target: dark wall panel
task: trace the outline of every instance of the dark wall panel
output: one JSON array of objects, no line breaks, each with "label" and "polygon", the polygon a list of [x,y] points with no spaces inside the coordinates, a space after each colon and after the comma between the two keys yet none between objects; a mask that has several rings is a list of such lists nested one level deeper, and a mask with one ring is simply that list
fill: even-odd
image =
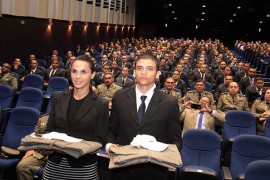
[{"label": "dark wall panel", "polygon": [[41,19],[24,17],[20,17],[10,16],[4,15],[0,20],[0,61],[5,61],[10,62],[16,57],[28,57],[29,53],[33,52],[39,55],[46,56],[50,54],[53,49],[58,49],[59,53],[62,54],[69,50],[74,50],[75,45],[79,43],[83,49],[86,44],[93,44],[106,41],[110,41],[114,39],[119,39],[133,36],[133,31],[129,31],[129,34],[125,29],[123,34],[121,28],[117,28],[116,32],[113,25],[107,30],[107,25],[100,25],[99,31],[96,23],[89,23],[87,28],[84,27],[85,24],[81,22],[72,22],[72,26],[70,29],[69,24],[71,24],[67,21],[52,20],[52,26],[48,26],[50,21],[47,19]]}]

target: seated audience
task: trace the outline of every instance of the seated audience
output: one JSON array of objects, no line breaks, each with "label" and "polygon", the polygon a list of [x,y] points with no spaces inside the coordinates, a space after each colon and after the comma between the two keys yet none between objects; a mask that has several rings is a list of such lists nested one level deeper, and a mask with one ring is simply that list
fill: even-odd
[{"label": "seated audience", "polygon": [[221,94],[219,100],[218,99],[217,110],[218,112],[222,113],[222,112],[226,114],[229,110],[242,110],[249,111],[248,102],[246,98],[243,94],[239,94],[239,87],[237,83],[235,82],[230,82],[228,88],[228,92],[225,92]]}]

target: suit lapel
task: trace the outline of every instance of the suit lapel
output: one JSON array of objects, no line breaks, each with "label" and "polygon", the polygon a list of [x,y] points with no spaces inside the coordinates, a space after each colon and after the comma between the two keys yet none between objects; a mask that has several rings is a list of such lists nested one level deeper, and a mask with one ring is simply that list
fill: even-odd
[{"label": "suit lapel", "polygon": [[[61,104],[65,104],[62,106],[61,107],[61,111],[64,116],[64,119],[67,119],[67,114],[68,106],[65,105],[68,105],[70,103],[71,95],[72,97],[72,92],[70,91],[66,91],[68,92],[64,92],[65,94],[68,98],[62,98],[61,102],[62,100]],[[67,125],[69,126],[68,122]]]},{"label": "suit lapel", "polygon": [[81,107],[75,117],[75,119],[76,120],[72,121],[76,123],[78,119],[80,119],[94,106],[95,102],[95,101],[97,98],[95,94],[90,92],[90,94],[88,94]]},{"label": "suit lapel", "polygon": [[150,117],[151,119],[151,117],[160,107],[160,103],[162,100],[160,97],[160,93],[162,93],[158,90],[156,88],[155,91],[152,97],[148,106],[142,122],[142,126]]},{"label": "suit lapel", "polygon": [[137,124],[138,119],[137,112],[137,107],[136,100],[135,87],[131,88],[130,88],[128,93],[127,94],[128,99],[126,103],[127,103],[127,105],[128,109],[134,120]]}]

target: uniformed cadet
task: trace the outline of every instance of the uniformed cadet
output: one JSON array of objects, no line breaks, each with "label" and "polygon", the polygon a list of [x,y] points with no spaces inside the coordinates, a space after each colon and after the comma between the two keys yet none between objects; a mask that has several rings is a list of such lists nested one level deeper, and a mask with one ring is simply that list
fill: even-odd
[{"label": "uniformed cadet", "polygon": [[107,100],[109,104],[109,108],[111,108],[111,102],[114,95],[117,90],[121,89],[123,88],[119,86],[114,83],[114,77],[112,73],[110,72],[106,72],[104,75],[104,83],[100,84],[97,88],[96,93],[97,94],[102,97],[106,99]]},{"label": "uniformed cadet", "polygon": [[191,90],[187,92],[185,96],[182,98],[182,102],[185,103],[189,101],[192,101],[194,103],[199,103],[201,98],[201,97],[205,96],[209,98],[211,102],[211,109],[215,110],[216,108],[215,102],[214,101],[213,94],[207,91],[205,91],[205,88],[206,86],[202,79],[198,79],[195,83],[194,87],[195,89],[196,90]]},{"label": "uniformed cadet", "polygon": [[237,83],[235,82],[231,82],[228,87],[228,92],[225,92],[221,94],[217,105],[217,111],[220,112],[224,112],[225,114],[230,110],[242,110],[249,111],[248,102],[244,94],[239,94],[239,87]]},{"label": "uniformed cadet", "polygon": [[162,91],[177,98],[179,107],[181,106],[182,99],[181,98],[181,93],[176,91],[173,89],[174,83],[174,79],[171,77],[170,77],[166,79],[165,84],[165,88],[160,90]]},{"label": "uniformed cadet", "polygon": [[254,113],[255,116],[257,120],[257,131],[262,132],[263,132],[264,128],[264,125],[266,120],[269,115],[270,117],[270,89],[268,88],[269,89],[264,89],[262,93],[261,98],[254,101],[254,104],[252,105],[251,112]]},{"label": "uniformed cadet", "polygon": [[[17,165],[16,169],[18,178],[20,180],[32,180],[34,177],[34,175],[39,168],[41,167],[45,167],[47,160],[47,156],[44,156],[39,153],[39,152],[32,150],[28,151],[27,151],[22,159]],[[46,127],[49,116],[48,114],[44,114],[39,120],[35,128],[35,134],[36,136],[40,136],[40,134],[43,134]]]},{"label": "uniformed cadet", "polygon": [[4,63],[1,68],[0,78],[0,82],[1,84],[8,85],[12,87],[13,91],[17,91],[18,89],[18,81],[16,77],[12,74],[10,72],[11,67],[8,63]]}]

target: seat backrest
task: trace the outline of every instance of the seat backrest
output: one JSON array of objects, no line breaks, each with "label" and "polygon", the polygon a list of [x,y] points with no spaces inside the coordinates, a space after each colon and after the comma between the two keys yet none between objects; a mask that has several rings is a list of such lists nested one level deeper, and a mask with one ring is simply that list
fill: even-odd
[{"label": "seat backrest", "polygon": [[256,119],[254,115],[250,112],[246,111],[230,110],[232,111],[228,111],[225,117],[226,120],[223,127],[223,137],[224,141],[226,141],[231,138],[235,138],[237,136],[241,134],[256,134]]},{"label": "seat backrest", "polygon": [[51,109],[51,105],[53,100],[53,98],[55,95],[56,94],[62,92],[60,91],[56,91],[52,93],[49,100],[46,110],[46,114],[49,114]]},{"label": "seat backrest", "polygon": [[232,178],[235,179],[240,176],[243,175],[248,164],[256,160],[270,160],[270,139],[262,136],[254,135],[249,135],[245,134],[239,136],[235,138],[232,148],[231,159],[231,163],[230,165]]},{"label": "seat backrest", "polygon": [[270,116],[268,116],[268,118],[266,120],[264,131],[264,136],[270,138]]},{"label": "seat backrest", "polygon": [[183,146],[181,150],[181,158],[182,156],[183,167],[193,165],[197,166],[201,166],[213,169],[214,170],[219,174],[220,170],[220,165],[221,145],[219,136],[216,132],[208,130],[196,129],[190,129],[185,132],[185,133],[183,137]]},{"label": "seat backrest", "polygon": [[42,106],[43,100],[43,93],[40,89],[29,87],[22,89],[20,92],[16,106],[17,107],[22,107],[20,106],[26,107],[30,107],[38,110],[39,111],[40,111]]},{"label": "seat backrest", "polygon": [[101,53],[97,52],[93,52],[91,55],[92,57],[101,56]]},{"label": "seat backrest", "polygon": [[5,132],[3,138],[2,145],[16,150],[21,143],[21,139],[27,135],[31,134],[33,132],[38,120],[40,116],[40,112],[37,110],[32,108],[26,107],[15,107],[11,112],[8,124]]},{"label": "seat backrest", "polygon": [[25,76],[22,86],[22,89],[26,87],[32,87],[37,88],[41,90],[42,90],[43,86],[43,77],[39,76],[41,75],[33,74],[29,74]]},{"label": "seat backrest", "polygon": [[49,84],[48,86],[45,94],[48,96],[50,96],[53,92],[58,91],[67,91],[68,89],[69,84],[68,80],[64,77],[53,77],[49,80]]},{"label": "seat backrest", "polygon": [[46,61],[43,59],[37,59],[38,63],[38,65],[45,68],[46,66]]},{"label": "seat backrest", "polygon": [[12,103],[13,97],[13,91],[11,87],[7,85],[1,84],[0,85],[0,107],[3,108],[10,108]]},{"label": "seat backrest", "polygon": [[258,161],[254,161],[250,163],[249,163],[245,171],[245,180],[252,180],[256,179],[263,180],[268,180],[270,176],[270,161],[268,160],[256,160]]}]

